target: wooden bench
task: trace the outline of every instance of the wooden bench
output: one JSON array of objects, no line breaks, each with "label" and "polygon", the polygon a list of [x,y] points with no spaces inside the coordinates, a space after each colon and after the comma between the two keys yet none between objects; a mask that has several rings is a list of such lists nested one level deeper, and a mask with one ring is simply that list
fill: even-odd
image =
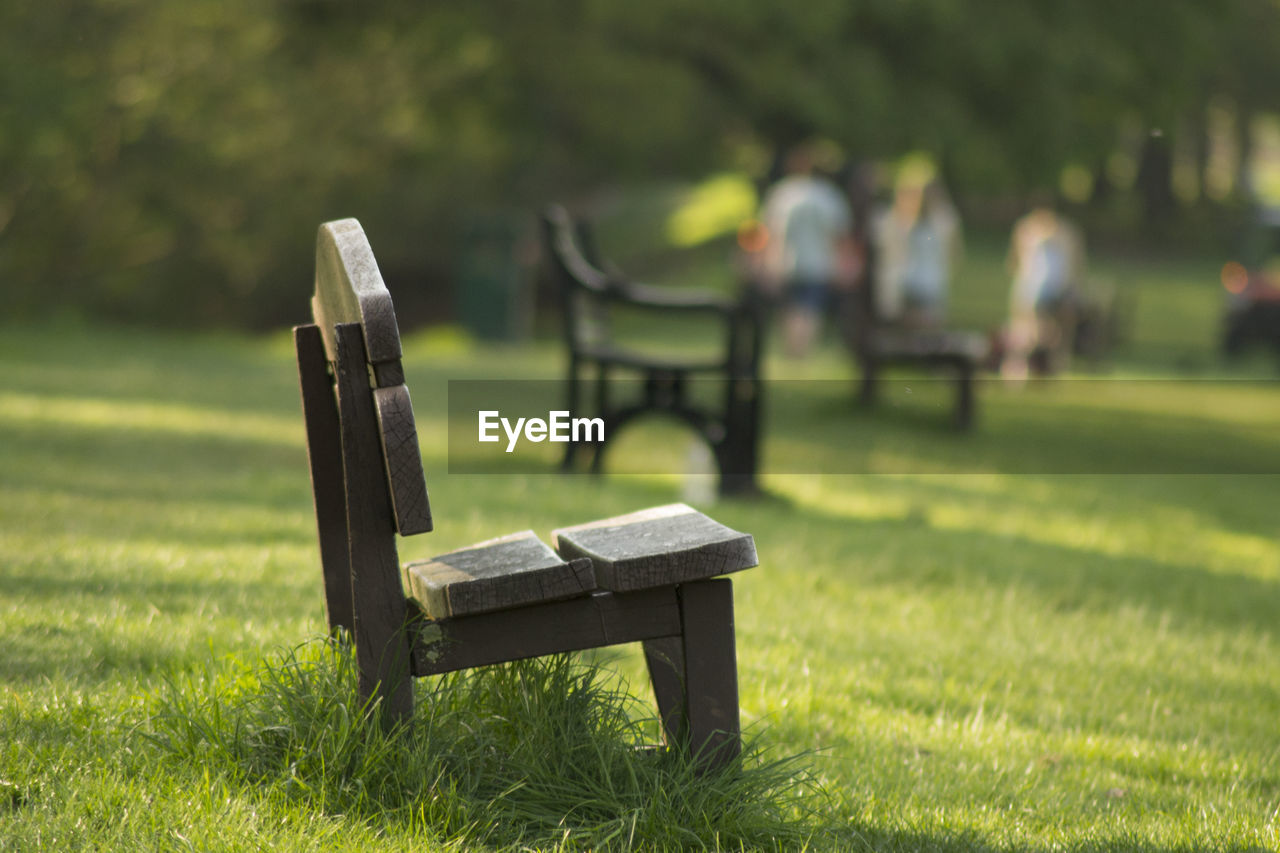
[{"label": "wooden bench", "polygon": [[938,329],[908,328],[885,322],[878,317],[875,310],[876,301],[869,285],[874,276],[867,275],[851,316],[841,320],[848,325],[847,338],[860,369],[859,398],[862,404],[869,406],[876,404],[881,376],[885,368],[897,366],[941,371],[955,383],[955,403],[953,423],[961,431],[972,428],[975,415],[975,375],[986,354],[987,342],[982,335],[972,332]]},{"label": "wooden bench", "polygon": [[[603,418],[605,441],[592,445],[568,442],[561,465],[570,470],[580,450],[591,451],[590,470],[600,472],[607,444],[625,424],[643,415],[656,413],[674,416],[692,427],[707,442],[718,466],[720,495],[757,494],[761,401],[760,364],[761,316],[750,301],[737,301],[707,292],[651,287],[630,280],[600,258],[588,228],[573,221],[563,207],[553,206],[542,216],[543,255],[557,291],[568,358],[566,378],[567,409],[575,415]],[[618,309],[640,309],[660,321],[678,315],[704,315],[718,326],[709,332],[724,341],[720,354],[701,359],[657,355],[618,345],[612,332],[611,316]],[[692,380],[716,382],[719,405],[695,404],[689,392]],[[621,400],[615,378],[635,378],[638,394]]]},{"label": "wooden bench", "polygon": [[731,580],[717,576],[756,565],[754,540],[680,504],[557,530],[551,548],[527,530],[401,567],[395,537],[428,532],[433,526],[393,306],[359,222],[349,219],[322,225],[318,236],[313,323],[294,329],[329,625],[333,634],[355,638],[361,696],[378,701],[383,725],[394,726],[413,714],[412,677],[544,655],[637,641],[642,642],[667,741],[691,752],[704,768],[725,763],[739,752],[739,725]]}]

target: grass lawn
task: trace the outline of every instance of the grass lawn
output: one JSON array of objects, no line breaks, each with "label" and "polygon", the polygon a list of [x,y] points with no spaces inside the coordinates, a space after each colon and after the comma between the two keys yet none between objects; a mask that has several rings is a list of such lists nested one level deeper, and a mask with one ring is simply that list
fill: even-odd
[{"label": "grass lawn", "polygon": [[[1274,850],[1280,848],[1280,586],[1280,392],[1264,383],[1161,382],[1176,366],[1218,375],[1211,349],[1218,295],[1196,269],[1177,271],[1131,263],[1106,269],[1140,292],[1133,347],[1110,377],[1135,380],[986,391],[978,433],[964,438],[942,430],[926,395],[870,416],[840,393],[850,369],[833,349],[802,365],[771,364],[772,375],[799,380],[769,401],[765,483],[783,502],[720,502],[711,513],[756,537],[762,564],[735,583],[742,718],[768,757],[809,752],[811,814],[793,814],[817,850]],[[233,773],[220,754],[182,758],[153,744],[153,712],[176,697],[196,703],[213,684],[248,696],[262,690],[260,662],[323,631],[323,610],[302,430],[288,338],[184,337],[147,332],[7,328],[0,347],[0,851],[42,849],[468,849],[485,834],[483,810],[449,823],[449,791],[424,793],[422,810],[353,809],[325,802],[299,777],[255,783]],[[413,335],[405,347],[438,531],[402,542],[401,557],[414,559],[522,528],[539,531],[682,498],[679,476],[448,475],[445,380],[554,375],[559,355],[551,344],[480,352]],[[658,425],[625,438],[617,458],[688,448],[685,434]],[[648,701],[637,650],[596,654]],[[1000,303],[995,283],[956,310],[962,321],[983,325]],[[978,250],[965,273],[978,282],[998,277],[998,253]],[[643,833],[613,843],[647,850],[655,842]]]}]

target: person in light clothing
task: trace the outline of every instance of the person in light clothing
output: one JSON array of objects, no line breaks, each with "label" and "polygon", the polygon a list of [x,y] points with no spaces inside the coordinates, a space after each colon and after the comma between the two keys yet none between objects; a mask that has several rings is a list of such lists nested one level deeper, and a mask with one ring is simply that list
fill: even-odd
[{"label": "person in light clothing", "polygon": [[816,174],[812,155],[808,147],[803,146],[788,154],[787,176],[775,184],[765,197],[760,218],[767,236],[762,263],[762,285],[782,299],[785,306],[783,319],[785,352],[793,358],[809,353],[835,288],[849,288],[856,281],[858,269],[852,234],[852,216],[847,200],[832,182]]},{"label": "person in light clothing", "polygon": [[923,185],[909,182],[898,185],[892,205],[878,215],[873,225],[872,235],[877,247],[877,259],[874,294],[876,316],[882,322],[916,328],[940,327],[944,319],[952,266],[959,249],[959,220],[941,184],[935,180]]},{"label": "person in light clothing", "polygon": [[1065,369],[1070,353],[1070,344],[1074,327],[1076,291],[1084,274],[1084,245],[1080,233],[1071,223],[1048,207],[1041,206],[1034,209],[1015,224],[1011,239],[1008,265],[1013,275],[1010,297],[1010,322],[1006,357],[1001,371],[1010,378],[1022,379],[1034,368],[1037,373],[1052,374]]}]

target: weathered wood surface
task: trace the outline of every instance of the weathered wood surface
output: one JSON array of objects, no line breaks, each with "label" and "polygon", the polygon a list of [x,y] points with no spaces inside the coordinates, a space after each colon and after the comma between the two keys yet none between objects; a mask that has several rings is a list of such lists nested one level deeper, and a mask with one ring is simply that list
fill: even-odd
[{"label": "weathered wood surface", "polygon": [[336,360],[335,324],[358,323],[363,335],[367,361],[372,367],[378,421],[388,484],[391,491],[397,528],[403,536],[432,530],[432,525],[414,417],[401,362],[401,347],[393,305],[361,226],[354,218],[326,223],[320,227],[317,239],[315,292],[312,301],[313,316],[325,343],[325,349],[331,363]]},{"label": "weathered wood surface", "polygon": [[354,630],[350,560],[347,542],[346,512],[340,428],[332,380],[329,374],[322,338],[318,326],[298,326],[294,331],[313,495],[316,515],[329,630]]},{"label": "weathered wood surface", "polygon": [[399,360],[402,354],[397,324],[390,295],[384,284],[371,248],[358,221],[354,219],[344,219],[321,224],[317,238],[315,294],[312,300],[313,315],[323,334],[330,361],[336,360],[336,340],[332,329],[339,323],[359,323],[363,329],[369,362],[375,365]]},{"label": "weathered wood surface", "polygon": [[735,631],[731,581],[726,578],[684,584],[679,588],[684,652],[685,707],[689,748],[705,767],[721,766],[736,757],[740,750],[740,720],[736,671]]},{"label": "weathered wood surface", "polygon": [[598,591],[584,596],[508,610],[460,617],[437,622],[425,619],[413,624],[414,673],[420,676],[538,656],[672,636],[683,629],[677,592],[671,587],[623,594]]},{"label": "weathered wood surface", "polygon": [[373,390],[388,482],[391,494],[397,529],[404,536],[431,531],[432,522],[411,401],[406,385],[389,386]]},{"label": "weathered wood surface", "polygon": [[405,581],[411,595],[432,619],[443,619],[510,608],[586,594],[596,588],[590,561],[582,559],[566,562],[531,531],[523,531],[427,560],[408,564],[405,568]]},{"label": "weathered wood surface", "polygon": [[408,638],[405,628],[408,610],[401,585],[393,518],[368,373],[363,337],[358,324],[341,324],[336,327],[337,358],[336,373],[345,487],[346,515],[360,693],[363,698],[381,697],[383,723],[389,726],[411,717],[413,708]]},{"label": "weathered wood surface", "polygon": [[566,559],[589,558],[593,564],[597,583],[601,588],[622,592],[709,578],[752,567],[759,564],[752,536],[725,527],[684,504],[674,504],[553,531],[554,548]]},{"label": "weathered wood surface", "polygon": [[558,555],[528,530],[405,567],[403,586],[394,535],[430,530],[431,519],[411,405],[405,384],[394,314],[364,236],[354,219],[322,226],[317,252],[316,326],[298,327],[295,335],[331,627],[351,627],[356,643],[361,695],[379,699],[385,726],[405,721],[413,712],[412,676],[636,641],[642,641],[668,742],[700,756],[705,768],[729,760],[740,749],[731,583],[704,578],[753,566],[757,559],[752,537],[722,526],[685,505],[672,505],[557,531]]},{"label": "weathered wood surface", "polygon": [[643,651],[663,730],[664,741],[668,746],[675,747],[687,740],[687,711],[685,699],[685,651],[683,639],[680,635],[643,641]]}]

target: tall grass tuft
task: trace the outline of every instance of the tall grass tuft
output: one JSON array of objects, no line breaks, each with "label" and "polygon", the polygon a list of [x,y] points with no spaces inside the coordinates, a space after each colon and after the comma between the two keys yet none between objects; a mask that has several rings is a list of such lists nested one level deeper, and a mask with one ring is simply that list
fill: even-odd
[{"label": "tall grass tuft", "polygon": [[371,709],[357,701],[355,661],[347,648],[319,639],[232,674],[212,672],[174,682],[157,698],[147,737],[167,755],[223,773],[231,784],[266,786],[327,813],[352,815],[374,826],[420,832],[439,842],[545,849],[801,849],[814,838],[825,793],[799,756],[772,759],[756,738],[748,737],[742,758],[721,771],[698,776],[689,760],[675,751],[637,748],[651,739],[657,722],[605,669],[570,656],[554,656],[417,681],[418,714],[409,728],[384,734]]}]

